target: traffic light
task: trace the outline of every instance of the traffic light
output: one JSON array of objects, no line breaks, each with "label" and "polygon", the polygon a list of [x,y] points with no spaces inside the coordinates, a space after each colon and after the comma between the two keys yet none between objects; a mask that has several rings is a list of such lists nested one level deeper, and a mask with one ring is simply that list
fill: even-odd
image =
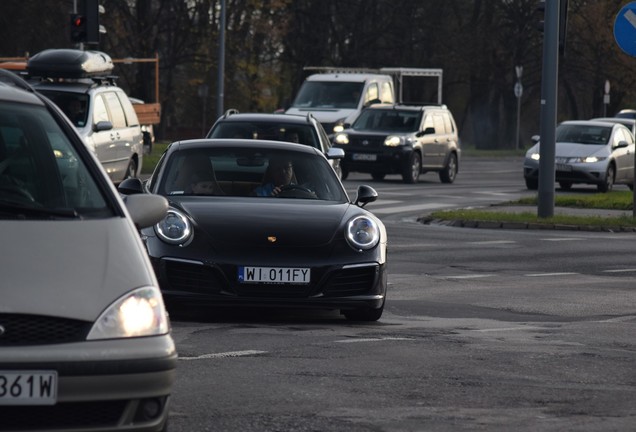
[{"label": "traffic light", "polygon": [[71,42],[81,43],[86,41],[87,35],[87,24],[86,17],[81,14],[71,14],[70,25],[71,27],[70,32]]},{"label": "traffic light", "polygon": [[[568,0],[547,0],[550,1],[559,1],[559,7],[559,53],[564,56],[565,51],[565,47],[567,30]],[[543,32],[544,28],[545,4],[546,0],[540,0],[537,2],[536,9],[537,13],[539,13],[541,18],[537,24],[537,28]]]}]

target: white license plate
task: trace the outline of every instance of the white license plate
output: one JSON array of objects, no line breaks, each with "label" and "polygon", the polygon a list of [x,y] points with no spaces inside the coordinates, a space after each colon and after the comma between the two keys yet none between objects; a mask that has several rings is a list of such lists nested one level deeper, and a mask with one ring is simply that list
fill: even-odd
[{"label": "white license plate", "polygon": [[57,383],[58,377],[56,371],[4,371],[0,370],[0,405],[52,405],[56,403],[57,395]]},{"label": "white license plate", "polygon": [[375,154],[365,154],[353,153],[351,158],[355,161],[376,161],[377,159],[377,155]]},{"label": "white license plate", "polygon": [[278,267],[274,268],[270,267],[251,267],[245,266],[238,268],[238,279],[240,283],[268,283],[291,284],[306,284],[310,283],[310,268],[292,268]]},{"label": "white license plate", "polygon": [[556,170],[559,171],[572,171],[572,166],[570,165],[557,163],[556,166]]}]

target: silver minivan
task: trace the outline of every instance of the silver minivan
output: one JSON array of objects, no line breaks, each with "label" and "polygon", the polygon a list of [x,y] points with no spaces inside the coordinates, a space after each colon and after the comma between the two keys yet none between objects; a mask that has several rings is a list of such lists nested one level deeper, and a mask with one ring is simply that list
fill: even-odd
[{"label": "silver minivan", "polygon": [[69,431],[160,431],[166,428],[171,391],[175,376],[177,354],[161,293],[138,229],[154,225],[166,215],[168,204],[164,197],[144,194],[122,198],[94,156],[83,143],[76,129],[56,105],[36,92],[23,80],[9,72],[0,71],[0,256],[0,431],[62,430]]},{"label": "silver minivan", "polygon": [[102,164],[112,181],[117,184],[128,178],[138,177],[142,166],[144,150],[142,129],[132,103],[124,91],[116,85],[115,78],[111,75],[113,64],[109,56],[101,52],[64,49],[52,49],[43,51],[30,58],[27,69],[34,88],[49,98],[66,114],[77,129],[87,145]]}]

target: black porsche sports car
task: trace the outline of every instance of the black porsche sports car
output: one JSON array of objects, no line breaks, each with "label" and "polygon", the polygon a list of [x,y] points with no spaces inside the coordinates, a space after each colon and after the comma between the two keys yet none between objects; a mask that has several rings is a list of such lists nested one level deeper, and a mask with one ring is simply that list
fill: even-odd
[{"label": "black porsche sports car", "polygon": [[172,143],[163,155],[149,180],[143,186],[137,178],[128,180],[118,187],[123,194],[145,192],[166,196],[170,204],[169,215],[159,224],[141,231],[167,304],[194,307],[237,305],[330,309],[337,309],[349,320],[374,321],[380,319],[384,308],[387,286],[387,235],[383,223],[362,206],[377,199],[377,191],[366,185],[359,186],[356,199],[352,201],[323,153],[314,148],[299,144],[247,139],[200,139]]}]

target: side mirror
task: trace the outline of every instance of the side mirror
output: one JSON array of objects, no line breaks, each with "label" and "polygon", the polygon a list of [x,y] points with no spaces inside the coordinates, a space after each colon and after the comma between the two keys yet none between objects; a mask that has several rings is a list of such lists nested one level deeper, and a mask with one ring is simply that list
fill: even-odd
[{"label": "side mirror", "polygon": [[99,132],[113,129],[113,125],[112,122],[108,121],[100,121],[94,125],[94,131]]},{"label": "side mirror", "polygon": [[613,148],[624,148],[628,146],[629,145],[626,140],[622,140],[618,142],[618,144]]},{"label": "side mirror", "polygon": [[355,204],[363,208],[367,203],[373,202],[377,200],[378,196],[377,192],[371,187],[367,185],[360,185],[357,191],[357,195],[355,200]]},{"label": "side mirror", "polygon": [[131,217],[138,229],[149,227],[161,221],[167,214],[169,206],[167,199],[163,196],[152,194],[137,194],[124,197],[124,202]]},{"label": "side mirror", "polygon": [[435,134],[435,129],[432,127],[428,127],[422,131],[418,132],[417,136],[419,137],[422,136],[431,134]]},{"label": "side mirror", "polygon": [[540,140],[540,135],[533,135],[531,138],[531,140],[533,144],[537,144]]},{"label": "side mirror", "polygon": [[119,184],[117,189],[121,194],[126,195],[130,195],[139,194],[144,192],[143,182],[138,178],[129,178],[124,180]]},{"label": "side mirror", "polygon": [[343,149],[342,148],[330,147],[326,155],[328,159],[342,159],[345,157],[345,153]]}]

